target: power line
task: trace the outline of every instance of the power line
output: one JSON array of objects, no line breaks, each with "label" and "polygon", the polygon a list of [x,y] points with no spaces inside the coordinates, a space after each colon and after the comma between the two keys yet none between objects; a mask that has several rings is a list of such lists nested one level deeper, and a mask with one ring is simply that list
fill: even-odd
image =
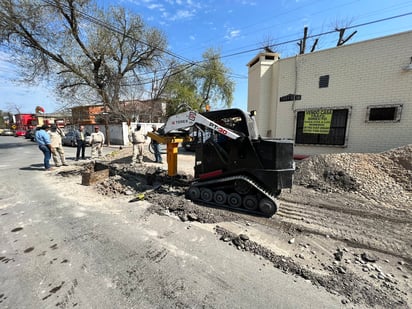
[{"label": "power line", "polygon": [[[257,31],[261,33],[262,30],[273,29],[274,25],[262,28],[258,28],[255,30],[251,30],[248,32],[243,33],[243,30],[248,29],[252,29],[257,25],[265,23],[272,20],[277,19],[283,16],[290,16],[293,12],[302,10],[313,6],[318,3],[315,2],[323,2],[321,1],[309,1],[311,2],[306,4],[300,5],[301,6],[295,8],[289,9],[288,10],[264,19],[260,19],[259,22],[251,23],[239,28],[236,28],[242,31],[242,35],[248,35],[251,33],[256,34]],[[343,4],[344,5],[333,6],[333,8],[336,8],[349,5],[358,1],[359,0],[356,0],[351,2]],[[293,22],[292,21],[286,22],[286,23],[282,21],[281,25],[279,26],[286,27],[284,26],[288,24]],[[330,6],[328,9],[316,12],[315,15],[330,10]],[[224,42],[224,40],[221,40],[217,43]],[[210,38],[209,40],[206,41],[210,41]]]},{"label": "power line", "polygon": [[[162,52],[182,61],[190,65],[189,67],[195,65],[199,66],[207,60],[193,61],[166,49],[163,49],[156,46],[153,46],[141,39],[138,39],[130,35],[126,34],[115,27],[88,14],[80,11],[76,10],[78,14],[82,16],[85,19],[91,22],[101,26],[111,31],[122,35],[136,41],[141,43],[149,47],[157,49]],[[407,16],[412,15],[412,11],[407,13],[401,14],[385,18],[380,19],[358,24],[353,26],[344,27],[345,30],[362,27]],[[258,51],[262,49],[262,46],[257,48],[249,49],[220,56],[219,59],[227,58],[249,53]],[[287,40],[282,42],[269,45],[268,47],[275,47],[289,44],[299,42],[302,38],[294,38],[296,39]],[[307,36],[308,39],[315,38],[334,33],[337,31],[335,30],[331,30]],[[244,76],[239,74],[229,74],[229,76],[241,78],[248,78]],[[57,7],[51,0],[41,0],[44,2],[52,6]],[[64,8],[70,9],[70,7],[62,3],[59,4]],[[160,69],[161,70],[167,70],[170,68]]]},{"label": "power line", "polygon": [[[406,13],[390,17],[376,20],[355,25],[353,26],[344,27],[344,29],[348,30],[350,29],[362,27],[373,24],[379,23],[385,21],[412,15],[412,12],[407,12],[409,13]],[[252,52],[257,51],[262,49],[262,47],[258,47],[260,48],[256,48],[242,51],[234,53],[221,56],[221,58],[226,58],[235,56]],[[289,44],[298,42],[302,39],[300,38],[295,38],[297,39],[293,39],[274,44],[269,45],[268,47],[275,47]],[[312,35],[308,35],[307,38],[315,38],[334,33],[337,31],[335,30],[331,30],[329,31],[328,31]]]},{"label": "power line", "polygon": [[[117,33],[135,41],[140,42],[145,45],[149,47],[154,48],[186,63],[191,67],[194,65],[201,66],[201,63],[205,62],[204,60],[195,62],[188,59],[182,56],[165,49],[160,48],[156,46],[153,46],[141,39],[138,39],[130,35],[126,34],[115,27],[106,23],[106,22],[100,20],[86,13],[76,10],[76,12],[84,18],[84,19],[101,26],[115,33]],[[229,76],[236,78],[248,78],[242,75],[230,73]],[[41,0],[44,2],[52,6],[57,7],[52,1],[48,0]],[[60,5],[64,8],[70,10],[70,7],[62,3]],[[169,68],[159,69],[162,70],[167,70],[171,68]],[[148,81],[143,84],[149,83]],[[172,74],[175,75],[176,73]]]},{"label": "power line", "polygon": [[[255,28],[255,26],[265,23],[272,20],[275,21],[283,16],[290,16],[293,12],[297,11],[306,10],[318,4],[322,9],[310,13],[311,17],[316,15],[323,14],[331,10],[351,5],[355,3],[359,2],[359,0],[349,1],[345,1],[345,3],[337,5],[329,1],[330,6],[326,7],[326,5],[320,5],[322,1],[309,1],[311,3],[303,4],[297,7],[288,9],[271,16],[263,19],[259,19],[259,22],[251,23],[246,25],[242,27],[238,27],[237,30],[241,30],[242,36],[247,36],[251,34],[255,37],[257,33],[262,33],[262,31],[279,27],[286,28],[286,26],[295,22],[295,18],[291,18],[287,21],[275,22],[269,26]],[[396,5],[392,5],[387,7],[380,6],[378,10],[368,12],[367,16],[371,15],[370,13],[386,12],[388,14],[388,10],[389,11],[395,8],[402,9],[403,7],[407,8],[411,6],[410,5],[411,1],[407,1]],[[204,42],[210,42],[212,39],[214,44],[224,44],[227,42],[225,40],[221,40],[216,43],[215,37],[204,40]],[[284,40],[285,38],[299,35],[301,33],[295,33],[287,36],[283,36]],[[180,49],[180,52],[190,50],[197,50],[200,48],[192,49],[188,48]],[[254,46],[258,43],[253,43],[245,46],[242,48],[247,48],[251,46]],[[278,40],[282,40],[282,37],[276,38]],[[242,30],[246,30],[247,29],[250,31],[245,32]],[[295,1],[300,3],[303,1]],[[230,52],[229,48],[226,52]],[[203,42],[199,44],[204,44]]]},{"label": "power line", "polygon": [[[386,21],[412,15],[412,11],[407,13],[401,14],[389,17],[371,21],[351,26],[345,27],[343,28],[346,30],[352,29],[354,28],[358,28]],[[237,56],[239,55],[258,51],[262,49],[262,47],[257,47],[259,48],[255,48],[242,51],[225,55],[220,56],[221,60],[223,58],[227,58]],[[269,45],[268,47],[275,47],[289,44],[298,42],[302,39],[300,38],[295,38],[297,39],[293,39],[274,44]],[[331,31],[327,31],[316,34],[310,35],[307,36],[308,39],[313,38],[315,38],[330,34],[335,33],[338,31],[336,30],[329,30]],[[195,65],[204,62],[204,60],[194,62]],[[240,76],[243,78],[242,74]]]},{"label": "power line", "polygon": [[[123,35],[128,38],[141,43],[149,47],[157,49],[160,51],[173,57],[188,63],[189,64],[193,62],[189,60],[168,50],[160,48],[156,46],[153,46],[141,39],[136,38],[123,32],[109,24],[94,17],[88,14],[78,10],[75,11],[85,19],[91,22],[101,26],[109,30],[118,34]],[[54,7],[57,7],[56,4],[49,0],[41,0],[44,2]],[[60,3],[61,7],[70,10],[71,8],[67,5],[63,3]]]}]

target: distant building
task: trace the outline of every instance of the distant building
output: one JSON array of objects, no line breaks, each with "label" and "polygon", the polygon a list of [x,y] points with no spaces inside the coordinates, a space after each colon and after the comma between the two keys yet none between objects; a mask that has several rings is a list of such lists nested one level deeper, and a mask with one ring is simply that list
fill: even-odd
[{"label": "distant building", "polygon": [[104,106],[102,105],[92,105],[88,106],[80,106],[74,107],[70,110],[72,110],[72,120],[73,124],[77,125],[96,124],[96,119],[99,119],[104,117]]},{"label": "distant building", "polygon": [[295,153],[305,155],[324,153],[351,152],[379,152],[412,143],[412,31],[393,35],[282,59],[275,53],[267,52],[259,54],[248,63],[248,110],[257,110],[257,123],[262,136],[293,139],[295,143]]},{"label": "distant building", "polygon": [[158,101],[148,100],[127,100],[122,102],[125,112],[129,116],[132,121],[146,123],[154,123],[158,122],[159,123],[164,121],[166,108],[166,104],[162,102]]},{"label": "distant building", "polygon": [[104,105],[77,106],[72,108],[72,118],[73,124],[80,124],[84,125],[93,124],[105,123],[107,118],[108,123],[119,123],[128,121],[133,122],[145,122],[149,123],[158,122],[162,122],[164,115],[164,103],[147,100],[148,101],[132,100],[125,101],[121,101],[119,105],[119,111],[113,112],[109,109],[105,112]]}]

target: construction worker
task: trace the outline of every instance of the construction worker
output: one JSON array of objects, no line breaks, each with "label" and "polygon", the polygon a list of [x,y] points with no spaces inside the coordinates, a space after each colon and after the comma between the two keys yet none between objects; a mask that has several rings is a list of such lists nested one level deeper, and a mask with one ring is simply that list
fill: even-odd
[{"label": "construction worker", "polygon": [[137,124],[135,131],[130,134],[129,136],[129,140],[133,145],[132,165],[136,165],[136,162],[141,163],[143,162],[143,146],[145,142],[146,137],[143,134],[141,130],[141,125]]},{"label": "construction worker", "polygon": [[75,134],[76,138],[77,147],[76,156],[76,161],[78,161],[81,153],[81,155],[82,157],[80,158],[85,159],[85,154],[86,140],[86,136],[84,130],[84,126],[82,125],[80,125],[78,130],[77,130]]},{"label": "construction worker", "polygon": [[58,167],[62,165],[65,166],[69,166],[66,162],[64,150],[62,144],[62,136],[64,136],[64,134],[56,125],[52,125],[49,133],[51,142],[52,149],[51,154],[56,167]]},{"label": "construction worker", "polygon": [[94,128],[94,132],[91,134],[91,138],[90,142],[91,146],[91,157],[92,159],[97,157],[96,154],[97,152],[98,157],[101,157],[102,155],[102,149],[105,139],[105,138],[104,134],[100,131],[99,130],[99,126],[95,126]]},{"label": "construction worker", "polygon": [[[158,142],[156,140],[152,139],[151,144],[152,142],[155,159],[155,162],[160,164],[162,163],[162,159],[160,151],[160,146]],[[156,125],[152,125],[152,132],[156,133],[158,129]]]},{"label": "construction worker", "polygon": [[44,155],[44,167],[46,171],[50,171],[53,169],[51,169],[49,161],[51,156],[52,148],[50,138],[48,131],[50,127],[48,124],[44,124],[37,132],[36,130],[35,139],[38,144],[39,148],[43,153]]}]

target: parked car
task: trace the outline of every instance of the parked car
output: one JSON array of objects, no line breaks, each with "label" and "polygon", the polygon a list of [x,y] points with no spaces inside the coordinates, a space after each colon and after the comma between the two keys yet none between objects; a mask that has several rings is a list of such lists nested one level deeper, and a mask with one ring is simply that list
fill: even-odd
[{"label": "parked car", "polygon": [[14,131],[10,129],[4,129],[2,133],[0,134],[3,136],[14,136]]},{"label": "parked car", "polygon": [[14,136],[16,137],[25,136],[26,132],[26,130],[18,129],[14,132]]},{"label": "parked car", "polygon": [[[64,145],[73,146],[71,147],[77,146],[76,134],[75,131],[71,131],[67,133],[66,133],[64,137],[62,137],[62,144]],[[90,146],[90,142],[91,138],[90,134],[86,132],[86,146]]]}]

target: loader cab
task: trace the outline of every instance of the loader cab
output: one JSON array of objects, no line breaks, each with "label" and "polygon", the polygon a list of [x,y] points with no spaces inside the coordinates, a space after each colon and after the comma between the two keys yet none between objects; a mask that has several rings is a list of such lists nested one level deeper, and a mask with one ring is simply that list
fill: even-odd
[{"label": "loader cab", "polygon": [[195,177],[213,170],[220,170],[225,171],[237,169],[240,165],[250,168],[260,168],[259,163],[255,158],[255,152],[251,141],[259,139],[257,132],[255,122],[253,115],[248,114],[239,109],[227,109],[203,113],[202,115],[214,122],[241,136],[241,138],[234,140],[210,128],[203,126],[196,126],[196,144],[195,148],[196,154],[195,173]]},{"label": "loader cab", "polygon": [[[258,138],[257,130],[253,116],[247,114],[239,109],[228,109],[222,110],[202,113],[202,115],[214,122],[242,136],[254,139]],[[191,128],[191,132],[189,134],[192,139],[190,142],[184,142],[182,145],[185,150],[190,151],[194,151],[208,141],[212,141],[224,147],[226,141],[229,141],[227,137],[203,125],[198,125]]]},{"label": "loader cab", "polygon": [[202,115],[215,122],[227,128],[253,140],[258,139],[259,137],[254,117],[254,113],[246,113],[240,109],[232,108],[234,109],[229,109],[213,111],[202,113]]},{"label": "loader cab", "polygon": [[[257,131],[255,124],[254,118],[239,109],[226,109],[224,110],[220,110],[202,113],[202,115],[221,126],[243,137],[250,139],[254,139],[258,138]],[[218,145],[217,147],[221,147],[227,152],[229,153],[231,145],[234,141],[222,134],[212,129],[202,125],[197,125],[191,134],[193,137],[191,148],[194,149],[201,147],[206,143],[214,143]]]},{"label": "loader cab", "polygon": [[184,141],[182,144],[182,148],[186,151],[196,151],[196,149],[200,144],[205,142],[206,140],[210,138],[211,135],[210,132],[207,132],[199,126],[198,126],[190,128],[189,137],[192,139],[189,141]]}]

